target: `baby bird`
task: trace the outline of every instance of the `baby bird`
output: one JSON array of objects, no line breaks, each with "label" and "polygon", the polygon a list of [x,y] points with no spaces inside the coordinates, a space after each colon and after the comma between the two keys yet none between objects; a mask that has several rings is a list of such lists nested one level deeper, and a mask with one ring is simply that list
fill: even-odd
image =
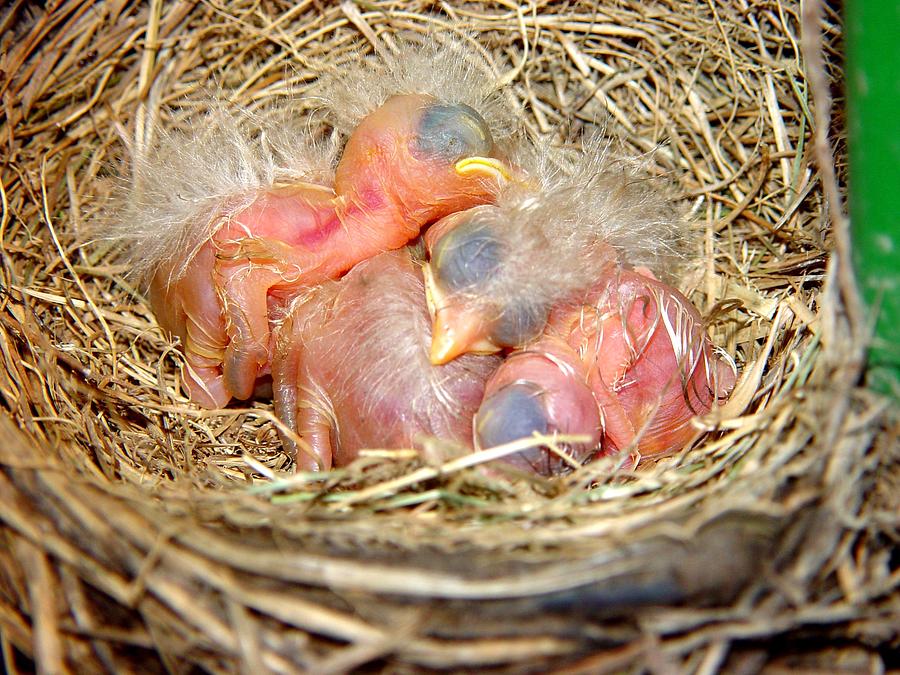
[{"label": "baby bird", "polygon": [[[525,173],[505,185],[495,205],[481,206],[444,218],[424,234],[430,258],[425,274],[434,324],[431,362],[444,364],[462,353],[515,350],[486,385],[486,397],[475,419],[476,446],[490,447],[537,433],[584,434],[588,441],[568,448],[572,462],[580,463],[599,453],[611,453],[633,446],[644,456],[670,452],[686,444],[695,432],[690,419],[705,412],[733,386],[734,372],[715,352],[696,309],[674,287],[658,280],[657,275],[672,279],[685,260],[689,234],[686,218],[656,181],[640,176],[636,162],[612,160],[609,143],[594,136],[572,157],[539,147],[530,158],[526,145],[513,162]],[[511,456],[508,461],[544,474],[560,472],[567,464],[543,447]]]},{"label": "baby bird", "polygon": [[327,240],[328,225],[335,215],[333,185],[338,146],[333,141],[314,141],[309,129],[292,118],[286,109],[272,110],[266,115],[214,105],[186,134],[153,128],[158,137],[143,150],[133,152],[132,178],[123,187],[110,218],[111,237],[125,247],[124,255],[134,275],[147,287],[150,304],[161,327],[179,338],[185,354],[185,384],[190,398],[207,407],[221,407],[233,396],[248,398],[268,351],[268,291],[290,283],[296,275],[322,264],[317,245]]},{"label": "baby bird", "polygon": [[487,66],[459,41],[448,39],[441,41],[431,38],[422,43],[400,41],[395,51],[341,65],[321,77],[316,92],[325,117],[348,138],[335,175],[335,190],[339,200],[338,210],[351,218],[361,214],[372,233],[404,228],[402,245],[418,235],[423,226],[453,212],[492,202],[509,173],[505,161],[504,141],[512,129],[513,110],[502,96]]},{"label": "baby bird", "polygon": [[[125,198],[114,237],[130,242],[130,258],[149,281],[149,299],[162,327],[181,339],[187,366],[186,383],[190,398],[207,407],[222,407],[233,397],[243,400],[252,396],[258,377],[266,372],[271,352],[270,313],[304,288],[337,277],[362,260],[402,246],[417,236],[423,225],[456,210],[491,201],[507,172],[485,115],[499,109],[485,77],[470,84],[457,79],[476,72],[464,65],[458,48],[433,48],[427,78],[401,65],[411,60],[397,57],[380,77],[361,65],[322,85],[323,98],[332,102],[332,113],[339,109],[349,137],[333,175],[334,146],[315,147],[293,123],[282,129],[245,113],[230,116],[220,111],[206,119],[193,134],[172,137],[135,159],[134,181]],[[361,88],[373,92],[365,107],[354,106],[353,93]],[[429,60],[419,55],[414,60],[420,70]]]},{"label": "baby bird", "polygon": [[[607,267],[582,301],[559,306],[553,312],[542,337],[507,359],[487,384],[485,399],[475,419],[476,446],[489,447],[537,433],[586,434],[590,441],[568,448],[573,460],[581,463],[596,453],[611,454],[630,447],[643,456],[666,454],[685,446],[697,433],[690,420],[711,410],[712,406],[726,397],[735,383],[735,371],[729,359],[717,353],[705,332],[700,315],[688,299],[672,287],[659,281],[646,269],[634,270],[611,265]],[[514,464],[547,475],[561,471],[565,465],[545,449],[536,448],[511,459]]]},{"label": "baby bird", "polygon": [[329,282],[297,298],[279,324],[272,365],[275,410],[278,417],[304,441],[300,444],[283,434],[285,449],[295,457],[298,469],[316,470],[345,465],[354,459],[361,448],[410,447],[422,433],[472,446],[472,419],[482,399],[485,381],[501,362],[498,356],[465,355],[443,367],[429,363],[430,325],[420,268],[407,249],[385,253],[358,264],[339,281]]},{"label": "baby bird", "polygon": [[638,175],[634,162],[616,161],[611,157],[609,143],[598,136],[585,141],[583,151],[570,155],[544,147],[536,149],[521,145],[512,163],[522,168],[516,178],[503,186],[495,205],[476,207],[443,219],[426,231],[425,242],[431,255],[425,277],[434,318],[433,363],[444,363],[467,351],[486,352],[522,346],[540,335],[552,307],[589,289],[606,266],[620,259],[670,275],[682,261],[689,232],[682,211],[673,205],[656,181]]},{"label": "baby bird", "polygon": [[400,217],[427,224],[443,216],[482,203],[492,202],[500,186],[509,175],[505,161],[507,140],[515,128],[515,108],[499,87],[489,65],[459,39],[431,37],[417,41],[398,39],[392,51],[342,64],[322,75],[315,93],[329,122],[349,138],[336,177],[336,193],[367,206],[375,193],[390,197]]}]

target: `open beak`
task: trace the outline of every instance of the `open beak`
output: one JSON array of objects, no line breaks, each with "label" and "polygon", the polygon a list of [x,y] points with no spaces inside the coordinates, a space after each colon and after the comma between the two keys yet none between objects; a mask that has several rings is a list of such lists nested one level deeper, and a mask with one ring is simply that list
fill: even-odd
[{"label": "open beak", "polygon": [[446,301],[444,295],[435,283],[429,265],[423,267],[428,308],[432,318],[432,339],[429,359],[432,365],[442,365],[465,353],[490,354],[501,350],[488,337],[487,323],[477,309]]},{"label": "open beak", "polygon": [[502,183],[511,180],[511,175],[509,169],[505,163],[495,158],[475,156],[465,158],[459,161],[454,165],[454,169],[459,176],[466,177],[479,176]]}]

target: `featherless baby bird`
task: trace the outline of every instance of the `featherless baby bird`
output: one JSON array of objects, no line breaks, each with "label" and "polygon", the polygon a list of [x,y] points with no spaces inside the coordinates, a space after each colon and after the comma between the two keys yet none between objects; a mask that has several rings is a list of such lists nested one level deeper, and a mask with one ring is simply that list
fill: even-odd
[{"label": "featherless baby bird", "polygon": [[349,66],[338,76],[323,79],[320,90],[328,112],[349,136],[333,173],[334,146],[312,144],[296,123],[269,124],[248,113],[227,114],[217,109],[187,135],[172,134],[134,158],[134,179],[124,197],[113,236],[129,243],[130,258],[149,280],[149,299],[161,325],[181,339],[187,362],[186,385],[192,399],[211,408],[225,405],[231,398],[246,399],[252,395],[259,376],[267,371],[271,348],[270,312],[302,289],[339,276],[362,260],[405,245],[425,224],[452,212],[492,200],[507,172],[487,119],[496,119],[501,130],[506,123],[489,77],[473,66],[457,42],[387,56],[380,68],[370,63]]},{"label": "featherless baby bird", "polygon": [[327,239],[327,225],[334,216],[332,185],[339,147],[330,139],[315,141],[307,126],[295,120],[287,108],[275,108],[262,115],[215,104],[186,131],[166,131],[160,124],[152,128],[156,136],[143,147],[132,150],[132,176],[122,187],[109,220],[110,237],[122,245],[132,273],[146,286],[149,302],[161,327],[179,338],[185,355],[185,385],[190,398],[207,407],[224,406],[233,396],[248,398],[267,357],[269,296],[304,271],[314,269],[317,245]]},{"label": "featherless baby bird", "polygon": [[415,237],[423,225],[454,212],[493,201],[509,173],[505,160],[507,139],[515,128],[515,108],[499,85],[490,65],[461,40],[444,37],[397,40],[393,51],[382,49],[379,55],[334,66],[332,71],[322,76],[316,94],[328,119],[349,137],[336,173],[335,190],[349,205],[378,214],[385,226],[406,227]]},{"label": "featherless baby bird", "polygon": [[424,238],[431,257],[425,271],[430,305],[434,314],[433,363],[444,363],[467,351],[488,352],[522,346],[540,335],[552,307],[592,288],[602,270],[612,261],[626,261],[670,275],[683,262],[689,232],[682,212],[666,196],[657,181],[638,175],[636,162],[612,159],[609,142],[598,136],[587,139],[581,152],[567,153],[521,142],[511,164],[518,167],[515,178],[504,185],[494,205],[480,206],[448,216],[430,228]]},{"label": "featherless baby bird", "polygon": [[[581,299],[555,308],[541,337],[509,357],[490,380],[475,421],[476,446],[490,447],[542,432],[586,435],[588,441],[568,447],[572,461],[578,464],[598,454],[612,454],[627,448],[641,456],[664,455],[682,448],[699,434],[691,419],[707,413],[731,391],[736,377],[733,361],[716,350],[706,334],[700,313],[682,293],[656,279],[647,268],[629,269],[611,263],[599,276],[593,288]],[[548,475],[566,469],[566,464],[545,449],[537,448],[510,457],[511,463]]]},{"label": "featherless baby bird", "polygon": [[429,361],[430,325],[420,267],[407,249],[385,253],[358,264],[339,281],[329,282],[296,298],[276,330],[277,338],[272,363],[275,410],[279,418],[300,437],[300,444],[283,433],[284,448],[296,459],[297,468],[313,470],[348,464],[362,448],[412,447],[418,435],[425,434],[472,446],[472,419],[483,397],[485,381],[500,363],[500,356],[467,354],[444,366],[434,366]]},{"label": "featherless baby bird", "polygon": [[[431,257],[425,273],[435,327],[431,355],[433,363],[446,363],[462,353],[514,350],[488,383],[485,400],[476,418],[476,444],[484,448],[540,433],[584,434],[588,441],[569,448],[572,463],[584,462],[599,451],[612,452],[634,445],[645,456],[672,451],[687,443],[694,431],[690,418],[704,413],[734,385],[734,371],[713,349],[696,308],[672,286],[657,280],[657,275],[672,280],[686,260],[689,241],[688,221],[658,181],[641,176],[637,162],[612,159],[609,143],[595,136],[585,142],[583,151],[571,158],[543,148],[515,159],[527,177],[507,183],[494,204],[451,215],[434,225],[424,236]],[[546,474],[564,469],[564,463],[544,448],[510,456],[510,462]]]}]

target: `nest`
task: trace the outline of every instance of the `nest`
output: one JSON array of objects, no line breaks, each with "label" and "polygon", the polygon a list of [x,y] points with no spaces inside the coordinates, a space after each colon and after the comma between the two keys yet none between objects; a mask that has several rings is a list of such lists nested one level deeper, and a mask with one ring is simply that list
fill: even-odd
[{"label": "nest", "polygon": [[[842,66],[839,16],[822,3],[748,3],[640,2],[543,4],[314,3],[262,2],[98,3],[74,0],[47,7],[15,2],[0,20],[2,30],[2,295],[0,299],[0,432],[0,640],[6,670],[105,672],[297,672],[464,670],[583,672],[745,672],[810,667],[877,673],[898,643],[898,453],[896,408],[858,385],[867,326],[848,264],[843,119],[831,109]],[[369,452],[355,464],[326,474],[290,474],[268,403],[203,412],[180,393],[180,355],[102,244],[84,243],[127,156],[157,120],[174,129],[200,112],[212,88],[249,109],[307,91],[318,75],[366,50],[390,50],[399,33],[456,32],[485,54],[522,104],[523,123],[535,134],[564,136],[599,121],[634,154],[651,153],[653,170],[674,180],[700,231],[701,262],[680,280],[744,374],[729,402],[693,448],[633,471],[604,459],[562,478],[509,481],[487,478],[470,457],[447,459],[437,439],[422,454],[399,450]]]}]

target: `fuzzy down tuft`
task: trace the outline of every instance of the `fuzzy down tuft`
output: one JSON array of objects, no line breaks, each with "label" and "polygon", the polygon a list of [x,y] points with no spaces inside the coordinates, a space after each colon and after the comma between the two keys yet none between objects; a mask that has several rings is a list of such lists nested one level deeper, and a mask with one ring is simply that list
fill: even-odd
[{"label": "fuzzy down tuft", "polygon": [[428,94],[445,103],[467,105],[478,111],[486,120],[497,141],[509,136],[516,127],[516,108],[504,95],[492,66],[460,38],[433,35],[428,37],[412,36],[396,41],[396,51],[370,56],[358,54],[355,61],[337,66],[319,79],[317,95],[322,101],[323,112],[343,133],[349,133],[367,115],[376,109],[392,96],[410,94]]},{"label": "fuzzy down tuft", "polygon": [[314,122],[300,120],[286,104],[258,113],[212,101],[203,115],[193,120],[187,129],[171,131],[157,125],[152,130],[153,140],[142,150],[132,151],[130,175],[121,180],[97,238],[115,241],[121,259],[129,265],[131,275],[146,283],[162,261],[181,258],[182,264],[173,269],[173,278],[179,277],[198,249],[227,218],[249,205],[259,191],[284,184],[303,182],[331,186],[339,144],[333,139],[316,140]]},{"label": "fuzzy down tuft", "polygon": [[599,135],[587,138],[579,151],[566,151],[524,142],[519,143],[515,161],[527,175],[527,180],[512,182],[500,195],[496,206],[478,207],[476,220],[488,224],[501,240],[505,254],[503,269],[466,302],[493,301],[500,297],[508,303],[550,306],[592,286],[605,266],[615,262],[648,268],[665,281],[671,281],[689,259],[691,228],[684,209],[673,200],[664,180],[649,177],[638,161],[613,157],[610,142]]}]

